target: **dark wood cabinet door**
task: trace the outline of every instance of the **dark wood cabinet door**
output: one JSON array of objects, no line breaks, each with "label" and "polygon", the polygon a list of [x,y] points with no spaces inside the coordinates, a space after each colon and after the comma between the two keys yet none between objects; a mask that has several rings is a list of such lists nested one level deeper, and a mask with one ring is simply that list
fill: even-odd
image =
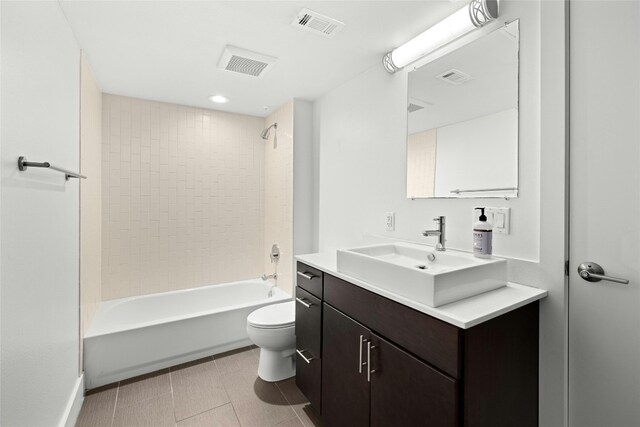
[{"label": "dark wood cabinet door", "polygon": [[480,427],[490,425],[494,427],[538,427],[539,335],[538,331],[539,319],[538,301],[467,329],[464,333],[465,357],[464,369],[465,379],[463,399],[465,403],[463,415],[465,427]]},{"label": "dark wood cabinet door", "polygon": [[385,427],[392,426],[459,426],[457,381],[438,371],[380,337],[373,335],[372,344],[376,347],[371,350],[371,367],[374,371],[371,375],[370,391],[371,419],[371,426]]},{"label": "dark wood cabinet door", "polygon": [[[322,418],[326,426],[335,427],[357,427],[369,425],[369,385],[367,381],[366,370],[367,366],[362,367],[362,373],[359,373],[360,349],[360,335],[367,339],[371,336],[369,330],[325,303],[323,307],[323,358],[322,381]],[[362,345],[363,360],[365,357],[366,345]]]},{"label": "dark wood cabinet door", "polygon": [[316,412],[321,413],[322,409],[321,394],[321,382],[322,360],[307,353],[303,353],[307,361],[298,353],[296,353],[296,374],[295,381],[297,386],[306,397]]},{"label": "dark wood cabinet door", "polygon": [[321,358],[322,309],[322,301],[300,287],[296,287],[295,322],[296,344],[297,349],[311,354],[312,357]]}]

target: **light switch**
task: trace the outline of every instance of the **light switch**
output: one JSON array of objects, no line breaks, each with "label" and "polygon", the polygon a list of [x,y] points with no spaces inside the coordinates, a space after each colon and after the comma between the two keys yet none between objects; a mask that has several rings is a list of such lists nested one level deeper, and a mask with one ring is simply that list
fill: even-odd
[{"label": "light switch", "polygon": [[485,209],[488,219],[492,222],[493,228],[493,232],[497,234],[510,234],[510,208],[504,208],[488,207]]}]

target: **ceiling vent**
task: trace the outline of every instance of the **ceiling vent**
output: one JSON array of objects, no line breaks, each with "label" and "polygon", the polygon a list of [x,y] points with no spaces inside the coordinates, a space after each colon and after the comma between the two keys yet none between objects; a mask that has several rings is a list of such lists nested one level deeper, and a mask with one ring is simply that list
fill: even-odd
[{"label": "ceiling vent", "polygon": [[273,57],[232,46],[226,46],[218,64],[218,68],[224,70],[256,77],[263,77],[273,65],[277,59]]},{"label": "ceiling vent", "polygon": [[453,85],[458,85],[466,82],[472,79],[473,77],[459,70],[455,69],[450,70],[435,77]]},{"label": "ceiling vent", "polygon": [[407,109],[409,113],[412,113],[423,109],[428,106],[433,106],[433,103],[432,103],[425,101],[412,97],[410,97]]},{"label": "ceiling vent", "polygon": [[318,35],[328,38],[333,38],[345,25],[344,23],[329,17],[310,10],[303,7],[291,24],[294,27],[303,29]]}]

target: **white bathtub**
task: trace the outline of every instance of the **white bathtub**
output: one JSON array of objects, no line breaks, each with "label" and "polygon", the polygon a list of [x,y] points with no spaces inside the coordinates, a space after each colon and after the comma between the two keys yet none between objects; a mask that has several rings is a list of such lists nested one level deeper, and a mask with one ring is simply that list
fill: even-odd
[{"label": "white bathtub", "polygon": [[265,305],[286,301],[292,298],[283,291],[275,287],[273,296],[267,297],[272,284],[258,279],[120,299],[103,302],[84,338],[85,386],[89,389],[196,359],[246,346],[251,344],[246,331],[246,317],[254,310]]}]

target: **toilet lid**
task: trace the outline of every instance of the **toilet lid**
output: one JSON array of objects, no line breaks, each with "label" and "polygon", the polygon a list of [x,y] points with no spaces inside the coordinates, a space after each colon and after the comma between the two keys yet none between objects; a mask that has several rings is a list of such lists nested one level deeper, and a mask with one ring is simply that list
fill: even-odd
[{"label": "toilet lid", "polygon": [[260,328],[278,328],[292,326],[295,324],[295,304],[293,300],[289,302],[274,304],[263,307],[254,311],[248,316],[247,321],[249,325]]}]

